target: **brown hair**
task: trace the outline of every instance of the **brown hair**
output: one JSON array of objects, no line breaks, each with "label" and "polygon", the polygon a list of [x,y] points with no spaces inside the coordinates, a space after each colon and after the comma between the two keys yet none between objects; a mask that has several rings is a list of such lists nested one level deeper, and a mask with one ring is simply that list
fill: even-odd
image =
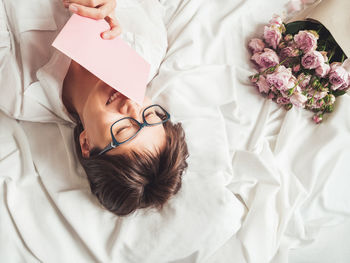
[{"label": "brown hair", "polygon": [[105,208],[119,216],[127,215],[139,208],[153,207],[161,209],[166,202],[175,194],[180,190],[183,171],[188,167],[186,160],[189,155],[185,138],[185,134],[183,129],[181,123],[174,124],[169,120],[163,124],[166,135],[166,143],[165,147],[154,154],[147,152],[139,153],[133,150],[127,155],[105,155],[98,156],[97,154],[101,149],[93,149],[90,153],[90,158],[83,158],[79,141],[79,135],[84,129],[80,122],[75,128],[74,135],[77,156],[85,171],[90,184],[91,191]]}]

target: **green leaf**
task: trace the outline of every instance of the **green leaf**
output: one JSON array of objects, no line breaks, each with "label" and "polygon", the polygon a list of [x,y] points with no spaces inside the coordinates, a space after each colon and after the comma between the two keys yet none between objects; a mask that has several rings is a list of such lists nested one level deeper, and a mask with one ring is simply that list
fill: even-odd
[{"label": "green leaf", "polygon": [[296,22],[289,23],[285,25],[286,29],[286,34],[290,34],[294,35],[298,33],[301,30],[303,30],[307,28],[307,21],[294,21]]},{"label": "green leaf", "polygon": [[346,92],[347,91],[341,90],[336,90],[331,93],[336,97],[344,95]]}]

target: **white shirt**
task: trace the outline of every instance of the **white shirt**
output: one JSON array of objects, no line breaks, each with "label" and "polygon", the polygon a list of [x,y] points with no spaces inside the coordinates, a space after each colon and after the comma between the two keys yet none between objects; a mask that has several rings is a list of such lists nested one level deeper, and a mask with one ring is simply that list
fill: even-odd
[{"label": "white shirt", "polygon": [[[54,122],[58,123],[67,122],[74,123],[62,103],[62,85],[70,64],[71,59],[50,45],[71,15],[69,11],[63,7],[62,0],[34,0],[30,1],[22,0],[4,0],[0,5],[0,102],[0,109],[15,119],[39,122]],[[116,15],[123,31],[122,36],[143,58],[151,64],[149,80],[153,79],[165,55],[167,47],[167,34],[163,19],[164,13],[164,7],[156,0],[117,0]]]}]

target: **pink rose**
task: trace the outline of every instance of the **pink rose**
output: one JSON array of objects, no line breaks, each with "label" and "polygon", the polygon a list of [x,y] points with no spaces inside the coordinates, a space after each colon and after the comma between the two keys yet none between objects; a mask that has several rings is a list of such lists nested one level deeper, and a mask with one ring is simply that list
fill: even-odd
[{"label": "pink rose", "polygon": [[266,83],[266,79],[265,77],[261,75],[259,79],[256,83],[256,84],[258,88],[260,93],[268,93],[270,89],[270,88],[267,82]]},{"label": "pink rose", "polygon": [[320,52],[316,51],[310,51],[303,56],[301,62],[302,66],[307,69],[315,69],[320,66],[320,65],[325,63],[323,55]]},{"label": "pink rose", "polygon": [[265,43],[260,39],[256,38],[252,39],[251,39],[248,45],[248,46],[253,53],[253,54],[258,52],[262,52],[263,51],[265,47]]},{"label": "pink rose", "polygon": [[290,80],[292,76],[292,73],[290,68],[287,69],[285,66],[281,65],[272,73],[267,75],[266,79],[268,84],[271,86],[274,86],[276,89],[284,91],[290,88]]},{"label": "pink rose", "polygon": [[294,65],[292,70],[294,71],[292,72],[299,72],[301,67],[301,65],[299,64],[295,65]]},{"label": "pink rose", "polygon": [[330,68],[329,64],[324,63],[322,64],[318,67],[317,67],[315,71],[317,76],[321,77],[322,78],[323,78],[329,73],[330,69]]},{"label": "pink rose", "polygon": [[278,104],[283,104],[281,105],[288,104],[290,103],[290,99],[286,97],[278,97],[276,101]]},{"label": "pink rose", "polygon": [[273,26],[267,27],[269,26],[265,26],[264,29],[264,38],[265,42],[269,45],[274,49],[276,49],[282,37],[282,35],[280,29],[277,27]]},{"label": "pink rose", "polygon": [[306,100],[307,102],[307,97],[302,94],[298,92],[294,92],[292,96],[290,98],[290,102],[297,107],[304,108],[305,106]]},{"label": "pink rose", "polygon": [[332,84],[331,89],[335,90],[339,89],[343,90],[348,88],[350,81],[350,76],[349,74],[343,66],[339,63],[332,63],[329,75],[329,82]]},{"label": "pink rose", "polygon": [[299,33],[298,34],[294,36],[294,40],[297,46],[305,53],[307,53],[311,51],[316,50],[317,46],[317,41],[318,37],[308,31],[299,31]]},{"label": "pink rose", "polygon": [[266,48],[265,47],[264,52],[258,52],[253,55],[251,59],[260,67],[260,72],[265,70],[266,69],[274,66],[278,64],[279,62],[279,58],[275,51],[274,51],[271,49]]}]

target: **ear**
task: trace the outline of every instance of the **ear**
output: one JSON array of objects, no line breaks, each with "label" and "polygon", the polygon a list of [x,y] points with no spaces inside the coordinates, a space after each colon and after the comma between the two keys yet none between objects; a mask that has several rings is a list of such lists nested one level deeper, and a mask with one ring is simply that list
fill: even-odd
[{"label": "ear", "polygon": [[79,138],[81,150],[82,152],[82,156],[85,158],[89,158],[90,156],[90,147],[86,132],[86,130],[83,130],[80,134]]}]

